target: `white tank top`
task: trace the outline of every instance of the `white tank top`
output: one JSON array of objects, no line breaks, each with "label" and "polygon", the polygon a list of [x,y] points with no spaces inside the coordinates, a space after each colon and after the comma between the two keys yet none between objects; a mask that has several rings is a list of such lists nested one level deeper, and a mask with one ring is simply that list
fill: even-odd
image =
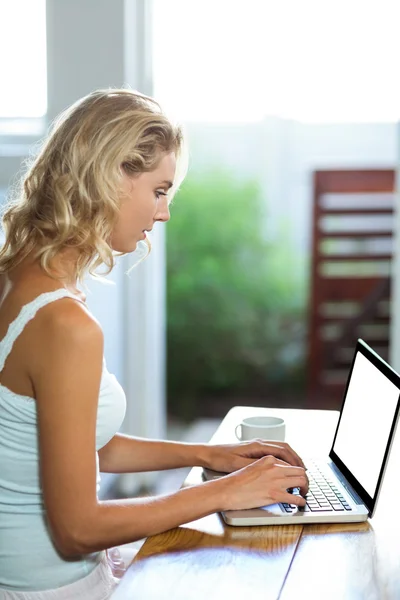
[{"label": "white tank top", "polygon": [[[57,551],[52,541],[47,524],[39,478],[39,460],[36,404],[33,398],[16,394],[0,383],[0,588],[16,591],[41,590],[52,589],[70,584],[88,575],[99,563],[103,553],[98,552],[75,559],[64,559]],[[125,394],[115,377],[107,371],[104,358],[97,414],[96,439],[97,490],[100,482],[98,455],[97,451],[110,441],[120,427],[125,416],[126,404]],[[29,321],[33,319],[39,309],[53,301],[67,297],[83,302],[76,296],[64,288],[51,292],[44,293],[23,307],[16,319],[9,325],[7,333],[0,343],[0,374],[15,341]]]}]

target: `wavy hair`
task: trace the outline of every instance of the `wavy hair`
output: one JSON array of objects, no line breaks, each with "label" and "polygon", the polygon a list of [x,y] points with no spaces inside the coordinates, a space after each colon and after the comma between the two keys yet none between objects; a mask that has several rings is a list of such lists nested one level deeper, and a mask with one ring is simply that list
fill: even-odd
[{"label": "wavy hair", "polygon": [[129,89],[106,89],[96,91],[84,97],[61,114],[54,123],[36,158],[31,161],[9,201],[3,209],[2,222],[5,235],[5,243],[0,251],[0,273],[11,270],[33,251],[47,274],[54,277],[50,271],[50,262],[63,248],[78,248],[77,279],[81,281],[87,272],[96,277],[95,269],[103,264],[107,267],[106,273],[110,273],[115,264],[115,252],[110,245],[111,235],[119,214],[122,169],[132,175],[155,170],[164,152],[175,152],[177,159],[177,176],[171,191],[173,195],[184,176],[183,130],[168,119],[154,99]]}]

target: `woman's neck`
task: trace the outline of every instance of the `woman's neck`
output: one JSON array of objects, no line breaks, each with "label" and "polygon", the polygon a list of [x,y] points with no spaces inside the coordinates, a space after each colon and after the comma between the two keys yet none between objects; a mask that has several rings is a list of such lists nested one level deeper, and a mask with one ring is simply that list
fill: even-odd
[{"label": "woman's neck", "polygon": [[[86,296],[78,287],[78,280],[76,275],[77,269],[77,265],[79,254],[74,248],[69,248],[64,250],[54,257],[49,265],[51,273],[57,278],[61,285],[84,301],[86,300]],[[16,283],[22,279],[29,278],[49,277],[42,267],[38,258],[33,258],[31,254],[22,260],[12,271],[7,274],[11,283]]]}]

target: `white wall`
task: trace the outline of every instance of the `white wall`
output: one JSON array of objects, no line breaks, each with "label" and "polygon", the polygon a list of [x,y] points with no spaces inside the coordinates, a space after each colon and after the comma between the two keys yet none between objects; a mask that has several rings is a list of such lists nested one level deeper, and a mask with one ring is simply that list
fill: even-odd
[{"label": "white wall", "polygon": [[267,207],[267,227],[272,233],[276,232],[281,218],[291,222],[294,246],[301,252],[309,252],[311,231],[311,214],[313,194],[312,183],[312,172],[317,169],[362,168],[395,168],[398,160],[397,137],[397,124],[307,124],[270,117],[259,123],[223,125],[189,123],[187,127],[191,146],[191,171],[200,173],[219,164],[229,168],[236,177],[254,177],[259,181]]}]

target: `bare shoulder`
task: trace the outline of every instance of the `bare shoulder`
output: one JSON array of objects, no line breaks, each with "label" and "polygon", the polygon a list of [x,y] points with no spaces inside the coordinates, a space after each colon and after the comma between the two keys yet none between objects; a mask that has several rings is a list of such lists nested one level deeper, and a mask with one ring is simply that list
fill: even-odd
[{"label": "bare shoulder", "polygon": [[104,337],[100,324],[81,303],[69,298],[63,298],[42,308],[31,333],[31,340],[37,335],[40,342],[31,347],[30,373],[33,383],[44,376],[49,378],[49,368],[53,368],[55,372],[75,370],[85,367],[86,372],[101,369],[104,344]]},{"label": "bare shoulder", "polygon": [[51,303],[44,307],[38,320],[38,325],[44,333],[45,337],[56,341],[60,339],[80,342],[85,341],[102,342],[103,338],[102,330],[100,325],[93,315],[92,316],[82,303],[67,297]]}]

